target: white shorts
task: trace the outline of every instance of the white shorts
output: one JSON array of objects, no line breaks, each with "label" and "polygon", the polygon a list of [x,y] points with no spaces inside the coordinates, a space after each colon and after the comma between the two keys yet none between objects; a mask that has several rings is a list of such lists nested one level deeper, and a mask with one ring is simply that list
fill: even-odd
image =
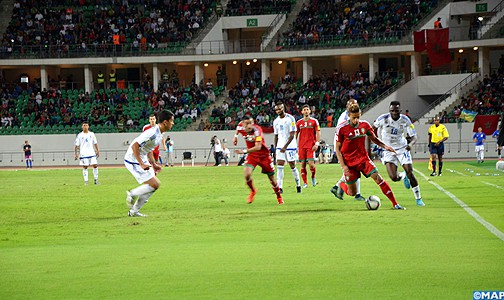
[{"label": "white shorts", "polygon": [[395,164],[397,166],[399,165],[412,164],[412,158],[410,153],[411,152],[405,149],[407,148],[401,148],[403,149],[396,150],[397,154],[395,154],[392,152],[385,150],[383,151],[383,155],[381,159],[382,163],[386,165],[387,162]]},{"label": "white shorts", "polygon": [[127,162],[125,160],[125,165],[128,170],[135,178],[139,184],[141,184],[145,182],[154,177],[155,177],[155,173],[153,168],[152,167],[147,170],[142,169],[139,164]]},{"label": "white shorts", "polygon": [[484,151],[484,145],[479,145],[481,146],[475,146],[475,151],[476,153],[482,151]]},{"label": "white shorts", "polygon": [[80,165],[83,166],[97,165],[97,160],[95,156],[88,158],[80,158]]},{"label": "white shorts", "polygon": [[295,161],[294,162],[298,160],[297,150],[287,150],[283,153],[281,153],[279,149],[276,149],[276,161],[281,160],[289,162]]}]

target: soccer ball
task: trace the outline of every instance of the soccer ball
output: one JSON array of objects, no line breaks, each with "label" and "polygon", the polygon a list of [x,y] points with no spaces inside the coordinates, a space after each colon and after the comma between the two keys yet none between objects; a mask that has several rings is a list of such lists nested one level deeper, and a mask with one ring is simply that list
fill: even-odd
[{"label": "soccer ball", "polygon": [[370,195],[365,201],[366,206],[368,210],[376,210],[380,207],[381,203],[380,199],[379,197],[375,195]]},{"label": "soccer ball", "polygon": [[497,161],[496,165],[496,169],[502,171],[504,171],[504,161]]}]

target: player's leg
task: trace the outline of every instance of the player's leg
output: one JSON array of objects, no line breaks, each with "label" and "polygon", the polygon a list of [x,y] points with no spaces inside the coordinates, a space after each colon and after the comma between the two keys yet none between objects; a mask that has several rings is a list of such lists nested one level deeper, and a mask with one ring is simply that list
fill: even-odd
[{"label": "player's leg", "polygon": [[275,178],[275,171],[274,167],[273,160],[270,155],[267,157],[269,158],[261,160],[258,164],[262,167],[262,172],[266,174],[268,177],[273,190],[276,196],[278,204],[284,204],[284,202],[281,194],[281,190]]},{"label": "player's leg", "polygon": [[287,150],[286,153],[287,160],[291,169],[293,176],[295,180],[297,193],[301,193],[301,181],[298,169],[297,170],[296,164],[297,154],[295,150]]},{"label": "player's leg", "polygon": [[303,182],[303,188],[307,188],[308,187],[307,182],[307,173],[306,164],[306,160],[302,160],[304,161],[301,161],[301,175]]},{"label": "player's leg", "polygon": [[308,160],[309,167],[310,169],[312,182],[312,186],[316,186],[317,185],[316,174],[316,168],[315,161],[314,159],[312,160]]},{"label": "player's leg", "polygon": [[244,176],[246,183],[250,190],[250,193],[247,199],[248,204],[249,203],[252,203],[254,200],[255,195],[257,191],[257,190],[254,186],[252,178],[252,173],[254,169],[255,168],[251,165],[247,164],[244,168]]},{"label": "player's leg", "polygon": [[421,196],[419,184],[417,179],[413,171],[413,168],[412,163],[406,163],[402,165],[406,173],[406,175],[410,183],[412,191],[414,195],[416,202],[417,206],[425,206]]},{"label": "player's leg", "polygon": [[99,173],[98,168],[97,161],[96,157],[92,157],[94,158],[91,158],[91,164],[93,167],[94,184],[99,184],[98,179],[98,175]]},{"label": "player's leg", "polygon": [[282,193],[283,191],[283,187],[284,169],[285,161],[286,161],[285,157],[285,153],[279,152],[281,151],[277,149],[276,152],[277,170],[278,170],[277,175],[277,179],[278,185],[281,191]]},{"label": "player's leg", "polygon": [[435,153],[436,149],[435,150],[433,146],[433,150],[431,150],[431,154],[432,168],[433,169],[431,174],[429,175],[432,176],[436,176],[436,165],[437,157],[437,153]]},{"label": "player's leg", "polygon": [[83,176],[85,185],[88,185],[88,168],[87,159],[81,159],[81,164],[83,168]]},{"label": "player's leg", "polygon": [[[149,199],[153,194],[160,186],[160,180],[155,176],[144,182],[144,185],[140,186],[135,189],[131,190],[132,195],[139,196],[129,213],[130,216],[147,216],[140,213],[139,214],[139,210],[147,203]],[[143,191],[140,195],[136,193]],[[138,190],[140,187],[140,191]]]},{"label": "player's leg", "polygon": [[25,158],[26,168],[29,168],[29,159],[26,155]]},{"label": "player's leg", "polygon": [[497,150],[498,148],[498,160],[500,161],[502,160],[502,156],[501,154],[502,150],[502,146],[498,146]]},{"label": "player's leg", "polygon": [[31,170],[32,166],[32,158],[30,155],[28,159],[29,161],[29,167]]},{"label": "player's leg", "polygon": [[392,204],[394,209],[405,209],[397,203],[395,196],[391,188],[387,182],[382,178],[377,170],[376,171],[370,174],[370,176],[380,188],[383,194],[390,200]]},{"label": "player's leg", "polygon": [[480,159],[482,164],[484,161],[485,153],[484,155],[485,150],[484,152],[484,146],[481,146],[480,153]]},{"label": "player's leg", "polygon": [[480,151],[479,146],[475,146],[475,150],[477,161],[477,163],[480,163]]}]

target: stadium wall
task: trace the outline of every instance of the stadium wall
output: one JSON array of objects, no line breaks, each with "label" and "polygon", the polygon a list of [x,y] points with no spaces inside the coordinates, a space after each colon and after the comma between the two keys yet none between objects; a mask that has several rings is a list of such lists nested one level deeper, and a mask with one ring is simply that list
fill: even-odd
[{"label": "stadium wall", "polygon": [[[26,139],[32,146],[34,166],[75,166],[79,164],[74,159],[74,143],[75,135],[67,134],[63,135],[32,135],[0,136],[0,167],[24,167],[24,156],[21,147]],[[204,163],[208,161],[211,166],[214,161],[211,153],[210,138],[216,134],[220,139],[227,139],[227,144],[232,151],[237,148],[244,148],[244,141],[239,141],[238,147],[232,146],[233,131],[206,131],[202,132],[169,132],[170,137],[175,143],[174,147],[176,159],[176,164],[180,165],[183,151],[192,151],[196,163]],[[473,130],[473,123],[461,123],[459,124],[445,124],[450,134],[450,138],[446,143],[446,158],[474,158],[474,144],[472,140]],[[97,134],[101,156],[98,164],[123,164],[123,157],[129,145],[139,133],[116,133],[114,134]],[[419,140],[412,153],[415,159],[428,159],[427,142],[427,132],[430,124],[423,124],[415,123]],[[322,139],[332,145],[334,137],[334,128],[322,128]],[[496,148],[494,139],[488,136],[486,157],[496,157]],[[265,134],[266,145],[271,145],[274,141],[274,134]],[[231,163],[236,163],[240,158],[232,152]]]}]

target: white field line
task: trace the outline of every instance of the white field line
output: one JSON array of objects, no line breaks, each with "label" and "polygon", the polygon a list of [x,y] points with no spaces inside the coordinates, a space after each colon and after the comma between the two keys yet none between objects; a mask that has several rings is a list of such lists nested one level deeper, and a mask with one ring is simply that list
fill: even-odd
[{"label": "white field line", "polygon": [[453,172],[462,176],[466,177],[467,175],[458,171],[450,169],[448,169],[448,171]]},{"label": "white field line", "polygon": [[469,214],[477,221],[480,223],[488,230],[498,238],[504,241],[504,233],[502,232],[493,225],[484,219],[471,208],[458,198],[450,192],[446,190],[438,184],[431,180],[426,175],[419,171],[415,170],[418,173],[428,182],[436,187],[436,188],[444,193],[463,208]]},{"label": "white field line", "polygon": [[490,186],[495,187],[495,188],[504,190],[504,187],[487,182],[483,181],[481,182],[483,183]]}]

